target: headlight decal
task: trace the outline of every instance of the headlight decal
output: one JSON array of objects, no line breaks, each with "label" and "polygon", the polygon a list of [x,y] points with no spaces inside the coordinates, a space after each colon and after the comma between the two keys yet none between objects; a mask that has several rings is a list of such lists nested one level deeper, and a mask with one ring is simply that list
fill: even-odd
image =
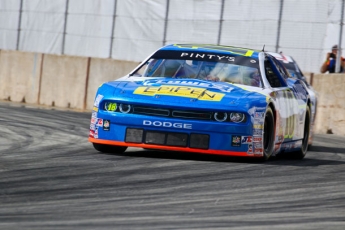
[{"label": "headlight decal", "polygon": [[104,107],[105,110],[112,112],[116,111],[117,107],[117,103],[111,102],[105,102]]},{"label": "headlight decal", "polygon": [[245,118],[245,114],[236,112],[232,112],[234,113],[230,113],[230,121],[237,123],[243,122]]}]

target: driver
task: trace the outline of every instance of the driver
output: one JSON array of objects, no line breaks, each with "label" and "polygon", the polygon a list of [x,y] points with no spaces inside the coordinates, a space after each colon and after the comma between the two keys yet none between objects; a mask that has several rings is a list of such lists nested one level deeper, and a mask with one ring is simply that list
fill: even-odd
[{"label": "driver", "polygon": [[252,73],[250,74],[251,84],[249,85],[259,87],[261,86],[261,79],[259,71],[257,69]]}]

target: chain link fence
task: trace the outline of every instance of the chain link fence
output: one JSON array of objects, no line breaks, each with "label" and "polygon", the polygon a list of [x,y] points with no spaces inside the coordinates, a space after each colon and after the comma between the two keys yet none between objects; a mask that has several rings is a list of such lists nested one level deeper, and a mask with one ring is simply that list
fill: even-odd
[{"label": "chain link fence", "polygon": [[138,62],[163,45],[174,43],[195,43],[228,45],[244,47],[261,50],[265,45],[265,50],[285,53],[294,57],[305,72],[313,72],[317,73],[326,55],[334,44],[342,45],[343,7],[344,0],[139,0],[0,0],[0,49],[25,51],[64,55],[70,55],[117,59]]}]

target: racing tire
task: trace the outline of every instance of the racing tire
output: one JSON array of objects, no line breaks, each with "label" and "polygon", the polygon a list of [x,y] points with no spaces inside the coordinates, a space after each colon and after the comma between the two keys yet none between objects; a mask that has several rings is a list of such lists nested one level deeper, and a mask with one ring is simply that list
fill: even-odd
[{"label": "racing tire", "polygon": [[109,145],[93,143],[93,146],[97,151],[105,153],[118,153],[120,154],[125,152],[127,148],[128,147],[120,146]]},{"label": "racing tire", "polygon": [[310,110],[309,106],[307,106],[306,113],[306,115],[304,127],[304,134],[303,136],[301,149],[297,151],[291,153],[291,158],[300,160],[304,158],[307,152],[309,146],[308,143],[310,132],[310,119],[311,117]]},{"label": "racing tire", "polygon": [[263,144],[263,160],[267,160],[272,155],[274,148],[274,124],[274,117],[272,109],[269,106],[266,111],[264,123]]}]

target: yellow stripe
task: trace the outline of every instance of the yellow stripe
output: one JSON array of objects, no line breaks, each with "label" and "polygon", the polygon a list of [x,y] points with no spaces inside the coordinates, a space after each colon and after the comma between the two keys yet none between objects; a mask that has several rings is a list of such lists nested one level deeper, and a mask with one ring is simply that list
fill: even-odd
[{"label": "yellow stripe", "polygon": [[244,56],[251,57],[253,55],[254,51],[252,50],[248,50]]}]

